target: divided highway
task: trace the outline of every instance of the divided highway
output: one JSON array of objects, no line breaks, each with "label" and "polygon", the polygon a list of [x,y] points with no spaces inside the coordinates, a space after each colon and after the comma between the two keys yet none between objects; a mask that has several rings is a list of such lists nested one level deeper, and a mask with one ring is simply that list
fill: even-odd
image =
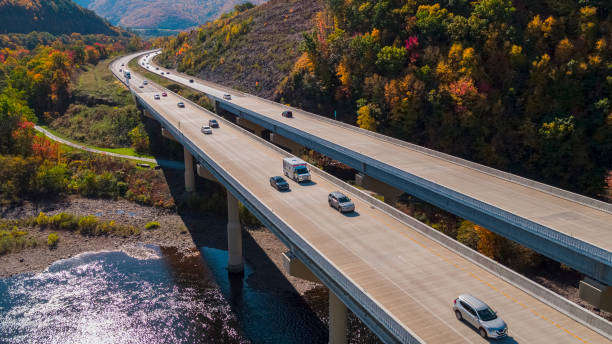
[{"label": "divided highway", "polygon": [[[158,53],[151,53],[148,58],[143,56],[139,62],[151,63],[150,71],[178,83],[204,93],[214,98],[219,107],[344,163],[367,175],[375,178],[437,206],[479,224],[567,265],[608,285],[612,285],[612,205],[463,160],[344,124],[189,76],[159,67],[153,63],[153,57]],[[281,113],[288,109],[293,110],[294,118],[281,118]],[[222,99],[225,93],[231,94],[232,100]]]},{"label": "divided highway", "polygon": [[[311,185],[299,185],[289,180],[291,192],[281,193],[270,187],[268,177],[282,174],[282,159],[285,155],[267,143],[217,116],[198,107],[151,82],[142,88],[144,78],[131,69],[132,77],[129,83],[138,100],[176,133],[180,133],[178,139],[202,153],[196,159],[212,161],[243,189],[267,209],[265,213],[280,220],[286,228],[285,237],[296,237],[318,256],[322,257],[353,286],[363,292],[371,303],[384,310],[386,315],[405,329],[406,339],[410,336],[420,342],[435,343],[486,343],[473,328],[456,319],[451,307],[453,301],[460,293],[471,293],[489,304],[508,323],[509,337],[499,343],[610,343],[610,334],[605,337],[501,278],[430,238],[406,223],[364,200],[357,190],[344,186],[341,191],[353,198],[357,213],[343,215],[327,206],[327,194],[341,186],[315,169]],[[118,59],[111,66],[112,71],[123,81],[121,72],[137,54]],[[203,135],[199,129],[212,118],[218,119],[220,126],[212,135]],[[153,97],[164,90],[169,95],[158,100]],[[425,165],[413,161],[415,170],[426,169]],[[177,108],[178,101],[185,101],[185,108]],[[496,198],[495,192],[490,192],[491,198]]]}]

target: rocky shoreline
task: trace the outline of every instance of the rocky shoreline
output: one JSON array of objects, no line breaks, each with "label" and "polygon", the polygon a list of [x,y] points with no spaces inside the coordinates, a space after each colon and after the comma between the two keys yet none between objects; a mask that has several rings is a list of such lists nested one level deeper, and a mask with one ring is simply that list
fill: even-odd
[{"label": "rocky shoreline", "polygon": [[[208,247],[226,249],[226,219],[222,216],[201,213],[193,214],[139,205],[125,200],[90,199],[74,196],[57,201],[53,200],[45,200],[35,203],[29,202],[14,208],[0,209],[0,217],[4,219],[20,219],[36,216],[41,212],[51,215],[63,212],[81,216],[94,215],[103,221],[114,221],[119,224],[134,226],[141,229],[141,234],[132,237],[109,236],[90,237],[67,231],[28,229],[28,235],[39,242],[38,246],[0,256],[0,278],[7,277],[22,273],[36,273],[44,270],[55,261],[72,257],[85,252],[91,252],[128,249],[138,244],[150,244],[174,247],[186,257],[200,254],[198,247]],[[282,269],[281,254],[288,249],[267,229],[248,229],[243,232],[243,249],[245,261],[256,271],[248,277],[248,284],[255,286],[260,284],[280,290],[295,291],[302,295],[316,286],[317,284],[286,275]],[[55,249],[50,249],[46,244],[47,235],[52,232],[58,232],[60,239]],[[147,230],[143,227],[150,221],[160,222],[160,228]]]}]

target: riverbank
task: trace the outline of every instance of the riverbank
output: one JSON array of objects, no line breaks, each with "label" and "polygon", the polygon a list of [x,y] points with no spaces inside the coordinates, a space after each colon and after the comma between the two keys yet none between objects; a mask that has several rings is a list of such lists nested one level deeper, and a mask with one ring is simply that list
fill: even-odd
[{"label": "riverbank", "polygon": [[[42,271],[55,261],[71,257],[86,252],[121,250],[132,247],[138,243],[151,244],[168,247],[174,247],[186,257],[200,255],[198,248],[209,247],[225,250],[227,246],[226,239],[226,219],[220,216],[198,213],[177,213],[176,211],[139,205],[125,200],[90,199],[77,196],[71,196],[61,201],[43,200],[35,203],[29,202],[14,208],[0,209],[0,214],[3,219],[20,219],[36,216],[41,212],[52,215],[62,212],[80,216],[95,215],[102,221],[114,221],[118,224],[135,226],[141,230],[140,234],[128,237],[112,236],[85,236],[74,232],[32,228],[26,229],[29,236],[39,242],[39,246],[0,256],[0,277],[6,277],[21,273]],[[288,292],[295,291],[302,295],[316,286],[316,284],[286,275],[282,268],[281,254],[288,249],[267,229],[248,229],[243,232],[243,250],[245,259],[255,272],[248,276],[247,282],[254,287],[260,286]],[[52,232],[58,232],[60,239],[55,249],[49,249],[46,243],[47,236]],[[152,221],[160,222],[160,228],[147,230],[144,225]]]}]

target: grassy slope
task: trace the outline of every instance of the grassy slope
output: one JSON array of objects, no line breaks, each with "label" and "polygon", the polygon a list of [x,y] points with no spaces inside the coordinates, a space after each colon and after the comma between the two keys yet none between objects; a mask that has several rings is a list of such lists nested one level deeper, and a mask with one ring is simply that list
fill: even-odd
[{"label": "grassy slope", "polygon": [[63,115],[50,123],[49,127],[57,132],[60,137],[69,139],[104,149],[120,149],[129,148],[131,143],[128,132],[140,124],[139,114],[128,91],[111,73],[108,68],[109,60],[99,62],[96,66],[86,66],[80,75],[78,81],[73,90],[73,103]]},{"label": "grassy slope", "polygon": [[[169,67],[178,67],[190,74],[195,74],[205,79],[264,97],[271,97],[278,84],[291,70],[299,54],[299,47],[302,41],[302,33],[312,30],[312,20],[317,12],[321,10],[322,6],[318,0],[272,0],[262,5],[242,13],[228,20],[227,25],[242,23],[252,17],[253,21],[248,32],[241,35],[229,43],[222,43],[223,47],[216,51],[210,47],[217,45],[217,38],[213,37],[203,42],[199,42],[197,29],[189,34],[188,42],[197,62],[194,66],[185,68],[185,63],[181,59],[175,60],[176,51],[166,49],[168,56],[165,65]],[[206,57],[202,54],[205,50],[209,53]]]}]

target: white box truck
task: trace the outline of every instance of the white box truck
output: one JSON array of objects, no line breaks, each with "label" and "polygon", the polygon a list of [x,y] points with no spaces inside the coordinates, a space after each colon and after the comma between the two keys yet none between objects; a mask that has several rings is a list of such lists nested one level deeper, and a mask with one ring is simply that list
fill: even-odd
[{"label": "white box truck", "polygon": [[308,169],[306,162],[300,159],[295,157],[289,158],[283,158],[283,169],[285,176],[297,182],[311,181],[311,176]]}]

